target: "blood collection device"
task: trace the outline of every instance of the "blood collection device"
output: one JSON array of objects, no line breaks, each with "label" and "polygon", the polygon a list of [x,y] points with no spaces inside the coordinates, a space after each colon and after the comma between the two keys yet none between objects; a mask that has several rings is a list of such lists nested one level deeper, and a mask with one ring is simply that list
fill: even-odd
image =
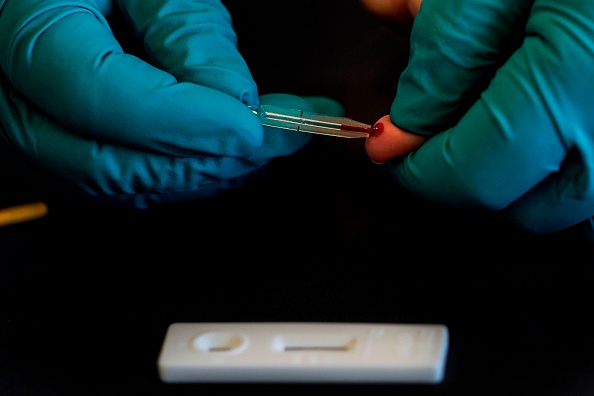
[{"label": "blood collection device", "polygon": [[436,384],[443,380],[448,347],[449,334],[446,326],[438,324],[390,324],[272,322],[268,323],[173,323],[168,328],[158,360],[159,379],[167,383],[266,383],[292,382],[299,383],[405,383]]},{"label": "blood collection device", "polygon": [[280,129],[338,137],[347,138],[364,138],[377,131],[371,125],[356,121],[345,117],[324,115],[322,114],[295,109],[269,105],[261,105],[259,106],[249,106],[253,113],[258,116],[263,126]]}]

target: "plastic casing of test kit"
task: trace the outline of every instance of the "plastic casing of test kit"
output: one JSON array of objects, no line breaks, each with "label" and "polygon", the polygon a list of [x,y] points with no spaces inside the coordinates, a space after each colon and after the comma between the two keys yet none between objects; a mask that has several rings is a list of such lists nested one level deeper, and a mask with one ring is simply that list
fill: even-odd
[{"label": "plastic casing of test kit", "polygon": [[349,383],[438,383],[443,380],[449,337],[447,326],[439,324],[280,323],[173,323],[168,328],[158,360],[158,370],[161,381],[169,383],[215,382],[234,383],[272,382]]}]

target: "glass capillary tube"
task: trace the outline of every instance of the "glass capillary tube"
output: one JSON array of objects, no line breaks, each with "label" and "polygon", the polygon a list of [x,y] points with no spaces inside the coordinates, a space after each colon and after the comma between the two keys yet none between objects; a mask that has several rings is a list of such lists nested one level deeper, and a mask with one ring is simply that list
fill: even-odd
[{"label": "glass capillary tube", "polygon": [[368,124],[363,123],[344,117],[338,117],[325,115],[301,110],[270,105],[261,105],[259,106],[249,106],[253,113],[257,115],[264,126],[308,133],[312,133],[339,137],[354,138],[367,137],[372,131],[372,126]]}]

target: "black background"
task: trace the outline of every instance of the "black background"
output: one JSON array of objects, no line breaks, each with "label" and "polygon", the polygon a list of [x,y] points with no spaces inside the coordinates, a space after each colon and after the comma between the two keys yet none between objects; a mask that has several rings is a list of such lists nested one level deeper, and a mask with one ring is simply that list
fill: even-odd
[{"label": "black background", "polygon": [[[324,146],[273,162],[268,175],[239,190],[214,199],[176,204],[140,212],[89,205],[45,190],[21,178],[5,166],[0,171],[0,207],[41,200],[48,202],[49,214],[41,219],[0,229],[0,395],[187,395],[253,391],[268,395],[287,391],[411,395],[594,395],[594,342],[590,322],[594,292],[592,249],[570,231],[541,236],[528,235],[507,225],[497,214],[450,210],[419,201],[398,188],[384,168],[370,163],[363,152],[363,140],[336,139]],[[236,322],[293,321],[387,323],[441,323],[448,326],[451,339],[444,381],[440,385],[252,384],[170,385],[158,381],[156,362],[168,324],[175,322]],[[343,104],[349,117],[372,124],[388,111],[409,52],[406,34],[365,13],[356,1],[236,1],[224,1],[231,11],[242,51],[262,94],[272,92],[330,96]]]}]

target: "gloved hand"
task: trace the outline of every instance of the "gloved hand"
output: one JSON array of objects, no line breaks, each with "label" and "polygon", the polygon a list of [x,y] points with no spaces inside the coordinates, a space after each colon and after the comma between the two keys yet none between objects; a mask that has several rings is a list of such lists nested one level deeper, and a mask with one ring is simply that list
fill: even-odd
[{"label": "gloved hand", "polygon": [[389,117],[380,119],[384,126],[384,133],[366,140],[366,152],[375,162],[385,162],[398,182],[419,196],[444,204],[473,209],[502,210],[520,227],[534,233],[551,233],[579,224],[591,231],[594,212],[594,94],[594,10],[588,2],[573,0],[423,0],[411,30],[409,63],[401,76]]},{"label": "gloved hand", "polygon": [[263,167],[271,158],[293,154],[304,147],[313,137],[307,134],[272,132],[262,128],[258,119],[246,106],[262,102],[321,111],[305,99],[286,94],[272,95],[260,98],[248,67],[237,49],[237,38],[227,9],[216,0],[0,0],[0,84],[0,157],[49,185],[102,202],[144,207],[153,203],[205,197],[236,186]]}]

